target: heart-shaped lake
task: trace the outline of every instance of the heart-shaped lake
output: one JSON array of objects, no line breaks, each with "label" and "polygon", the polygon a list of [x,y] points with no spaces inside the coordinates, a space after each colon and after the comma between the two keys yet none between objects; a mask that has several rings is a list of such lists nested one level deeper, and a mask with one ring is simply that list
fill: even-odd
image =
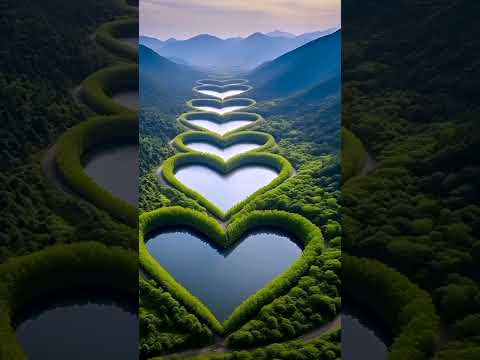
[{"label": "heart-shaped lake", "polygon": [[245,90],[230,90],[222,92],[217,91],[213,90],[197,90],[199,93],[210,96],[218,98],[222,100],[226,99],[226,98],[239,95],[247,91]]},{"label": "heart-shaped lake", "polygon": [[93,179],[96,183],[109,191],[115,196],[137,207],[138,197],[138,144],[115,144],[113,145],[107,145],[99,147],[90,151],[81,158],[87,175]]},{"label": "heart-shaped lake", "polygon": [[226,85],[222,86],[212,85],[203,85],[195,87],[194,90],[199,93],[217,98],[223,100],[230,97],[236,96],[248,91],[253,87],[246,85],[237,85]]},{"label": "heart-shaped lake", "polygon": [[219,156],[223,159],[227,160],[239,154],[253,150],[262,146],[256,143],[250,143],[246,142],[234,144],[227,147],[221,147],[209,142],[193,141],[191,142],[187,142],[185,145],[194,150]]},{"label": "heart-shaped lake", "polygon": [[236,99],[231,99],[223,101],[212,99],[194,99],[189,102],[189,105],[193,108],[197,110],[215,113],[219,115],[224,115],[236,111],[247,108],[255,104],[254,100],[242,98]]},{"label": "heart-shaped lake", "polygon": [[266,229],[248,233],[241,240],[236,247],[226,252],[219,252],[204,236],[184,228],[170,228],[150,235],[146,244],[151,255],[194,295],[207,305],[220,321],[225,320],[240,303],[266,285],[274,278],[284,272],[297,258],[301,256],[302,250],[287,234]]},{"label": "heart-shaped lake", "polygon": [[226,212],[236,204],[245,199],[259,189],[267,185],[271,182],[278,176],[278,172],[271,168],[266,166],[256,165],[248,165],[237,168],[225,175],[214,170],[207,166],[199,164],[195,165],[184,165],[176,171],[175,176],[178,180],[191,189],[199,193],[209,200],[223,211]]},{"label": "heart-shaped lake", "polygon": [[188,120],[190,123],[201,128],[211,131],[220,135],[223,135],[231,131],[233,131],[251,124],[255,121],[249,120],[233,120],[226,122],[222,123],[218,123],[207,119],[191,119],[193,120]]}]

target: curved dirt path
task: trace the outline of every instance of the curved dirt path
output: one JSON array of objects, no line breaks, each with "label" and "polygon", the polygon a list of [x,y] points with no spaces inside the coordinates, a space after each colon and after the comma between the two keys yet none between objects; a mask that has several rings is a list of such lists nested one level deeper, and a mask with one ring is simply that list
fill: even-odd
[{"label": "curved dirt path", "polygon": [[[212,355],[234,352],[239,350],[228,348],[226,338],[217,337],[215,342],[216,343],[199,348],[177,352],[173,354],[153,358],[149,360],[173,360],[177,359],[179,360],[194,356],[205,355]],[[337,315],[333,320],[296,338],[287,341],[302,341],[306,343],[310,342],[323,335],[341,328],[341,315]],[[269,345],[264,345],[256,347],[241,350],[253,351],[258,348],[264,347]]]}]

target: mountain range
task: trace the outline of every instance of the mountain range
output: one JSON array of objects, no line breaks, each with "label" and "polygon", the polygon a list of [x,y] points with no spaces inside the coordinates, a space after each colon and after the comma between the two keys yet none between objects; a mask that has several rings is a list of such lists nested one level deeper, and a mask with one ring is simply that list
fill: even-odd
[{"label": "mountain range", "polygon": [[254,86],[256,96],[260,98],[272,98],[288,96],[296,92],[315,88],[315,94],[319,95],[337,91],[340,86],[341,52],[341,32],[337,31],[332,34],[321,37],[308,43],[269,62],[263,64],[246,75],[251,81]]},{"label": "mountain range", "polygon": [[195,81],[206,76],[205,74],[185,65],[178,64],[159,55],[151,49],[143,45],[139,45],[139,58],[141,66],[139,68],[140,94],[142,107],[156,106],[160,108],[165,112],[167,111],[166,107],[179,106],[183,104],[191,95],[191,90]]},{"label": "mountain range", "polygon": [[258,32],[244,38],[239,37],[223,39],[207,34],[202,34],[186,40],[179,40],[171,39],[164,41],[152,37],[140,36],[140,43],[150,48],[162,56],[176,62],[200,68],[226,71],[234,69],[242,71],[248,71],[262,64],[299,47],[313,40],[332,33],[336,30],[332,28],[327,30],[296,35],[278,30],[264,34]]}]

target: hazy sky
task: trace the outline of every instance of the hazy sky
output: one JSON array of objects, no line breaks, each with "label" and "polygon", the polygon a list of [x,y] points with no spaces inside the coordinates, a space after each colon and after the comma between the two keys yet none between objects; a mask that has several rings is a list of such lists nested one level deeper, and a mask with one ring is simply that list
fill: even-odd
[{"label": "hazy sky", "polygon": [[255,32],[267,32],[278,29],[295,33],[300,33],[321,30],[331,27],[340,27],[341,0],[140,0],[140,34],[152,36],[162,39],[173,37],[180,39],[191,37],[203,33],[207,33],[221,37],[245,36]]}]

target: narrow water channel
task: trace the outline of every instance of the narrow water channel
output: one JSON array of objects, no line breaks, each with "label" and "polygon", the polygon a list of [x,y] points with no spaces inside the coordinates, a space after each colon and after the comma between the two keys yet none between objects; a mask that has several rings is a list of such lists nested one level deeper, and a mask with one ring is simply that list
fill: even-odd
[{"label": "narrow water channel", "polygon": [[275,277],[284,272],[302,253],[301,249],[288,234],[265,229],[249,233],[233,248],[226,252],[219,251],[202,235],[185,228],[171,228],[150,235],[147,239],[147,246],[150,253],[163,266],[183,285],[194,295],[198,297],[216,316],[221,321],[225,320],[239,304],[258,290],[262,288]]}]

